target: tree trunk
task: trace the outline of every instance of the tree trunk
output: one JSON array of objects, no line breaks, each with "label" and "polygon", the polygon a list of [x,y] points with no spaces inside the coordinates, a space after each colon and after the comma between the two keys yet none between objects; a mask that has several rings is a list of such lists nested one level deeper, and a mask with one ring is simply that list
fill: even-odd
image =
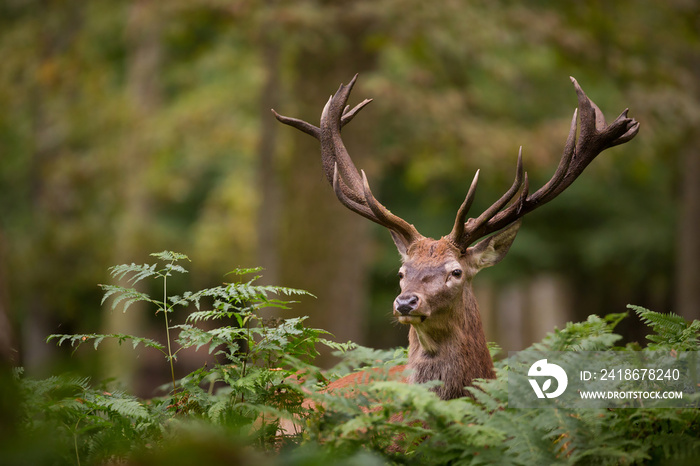
[{"label": "tree trunk", "polygon": [[260,140],[258,148],[258,171],[259,187],[261,194],[257,217],[258,247],[258,264],[264,268],[262,280],[264,284],[270,284],[279,285],[278,257],[280,198],[278,161],[276,157],[277,132],[279,125],[272,115],[270,109],[277,108],[280,83],[279,74],[279,52],[277,46],[264,38],[265,42],[262,49],[263,59],[266,75],[266,80],[259,100],[261,120]]},{"label": "tree trunk", "polygon": [[[330,331],[338,342],[350,340],[362,343],[363,325],[367,291],[365,279],[367,267],[367,250],[370,239],[368,222],[347,210],[339,203],[321,168],[319,144],[307,135],[295,133],[290,172],[285,181],[284,236],[283,260],[280,271],[282,284],[308,290],[318,298],[305,300],[300,312],[310,317],[306,325]],[[297,95],[301,98],[308,95],[305,106],[310,109],[301,113],[306,117],[312,112],[320,114],[326,93],[308,92],[307,86],[318,92],[318,87],[309,83],[317,80],[299,83]],[[356,164],[361,164],[362,157],[354,144],[350,148]],[[318,362],[325,365],[331,361],[325,353]]]},{"label": "tree trunk", "polygon": [[523,350],[526,346],[526,322],[525,311],[526,299],[525,292],[522,285],[518,284],[513,284],[508,286],[499,293],[496,306],[498,333],[498,337],[496,340],[505,352]]},{"label": "tree trunk", "polygon": [[681,159],[680,171],[682,178],[682,187],[678,242],[677,247],[676,307],[678,314],[689,320],[700,319],[700,154],[697,149],[697,144],[689,144],[684,149]]},{"label": "tree trunk", "polygon": [[555,328],[563,329],[568,321],[572,321],[572,295],[569,282],[562,277],[550,274],[538,274],[531,279],[528,284],[529,292],[529,310],[527,319],[529,326],[529,330],[525,344],[525,347],[542,340],[548,332],[553,332]]},{"label": "tree trunk", "polygon": [[[367,284],[368,252],[371,239],[369,222],[343,207],[337,199],[321,168],[319,142],[305,134],[287,127],[286,131],[293,131],[284,187],[283,232],[280,271],[282,284],[307,290],[318,297],[314,300],[305,300],[298,312],[309,316],[308,325],[330,331],[337,341],[353,341],[364,344],[363,329],[367,307]],[[360,21],[350,25],[350,20],[338,18],[333,29],[347,35],[349,44],[344,50],[332,52],[315,50],[306,50],[299,53],[297,65],[299,76],[293,89],[297,105],[293,112],[287,109],[283,112],[317,124],[328,95],[335,91],[341,82],[348,83],[354,74],[366,68],[372,57],[359,48],[364,27]],[[345,142],[356,165],[362,168],[368,148],[368,137],[362,135],[370,133],[371,112],[366,110],[345,129]],[[362,86],[359,82],[350,100],[357,103],[367,96],[362,94]],[[323,352],[317,363],[328,366],[333,360],[328,354]]]},{"label": "tree trunk", "polygon": [[8,302],[7,289],[8,279],[6,269],[7,258],[6,254],[5,237],[0,229],[0,371],[4,367],[2,363],[11,363],[16,364],[14,352],[14,345],[13,326],[8,313]]}]

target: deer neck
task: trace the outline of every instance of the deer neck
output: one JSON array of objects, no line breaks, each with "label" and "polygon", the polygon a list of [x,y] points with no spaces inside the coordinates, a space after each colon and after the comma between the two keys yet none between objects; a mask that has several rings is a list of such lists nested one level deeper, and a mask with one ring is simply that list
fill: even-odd
[{"label": "deer neck", "polygon": [[410,383],[424,383],[435,379],[444,383],[434,390],[443,399],[450,399],[468,395],[463,387],[471,385],[473,378],[494,378],[493,365],[487,345],[478,307],[470,286],[466,286],[462,299],[454,308],[449,310],[449,317],[442,322],[434,322],[430,325],[419,324],[411,326],[409,333],[409,350],[408,367],[411,371]]}]

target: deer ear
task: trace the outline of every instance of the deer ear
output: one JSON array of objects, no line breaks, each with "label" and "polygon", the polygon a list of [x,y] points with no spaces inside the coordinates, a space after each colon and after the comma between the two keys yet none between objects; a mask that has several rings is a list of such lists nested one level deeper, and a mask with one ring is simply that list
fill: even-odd
[{"label": "deer ear", "polygon": [[403,238],[392,230],[389,230],[393,240],[400,254],[403,261],[404,261],[408,258],[407,252],[409,245]]},{"label": "deer ear", "polygon": [[521,224],[520,219],[499,232],[481,241],[467,250],[471,252],[472,265],[478,270],[495,265],[503,259],[509,250],[515,238]]}]

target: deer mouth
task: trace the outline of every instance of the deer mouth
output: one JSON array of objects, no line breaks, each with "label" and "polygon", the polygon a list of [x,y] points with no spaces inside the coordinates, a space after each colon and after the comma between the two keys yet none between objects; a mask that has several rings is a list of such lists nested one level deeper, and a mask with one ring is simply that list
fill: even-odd
[{"label": "deer mouth", "polygon": [[398,322],[404,324],[409,324],[413,325],[422,323],[426,320],[427,316],[423,315],[401,315],[397,317]]}]

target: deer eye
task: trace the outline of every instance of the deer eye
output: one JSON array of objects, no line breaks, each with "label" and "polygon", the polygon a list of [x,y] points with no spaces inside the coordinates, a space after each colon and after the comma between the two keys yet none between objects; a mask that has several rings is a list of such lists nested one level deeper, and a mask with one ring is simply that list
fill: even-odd
[{"label": "deer eye", "polygon": [[399,279],[403,279],[405,275],[404,274],[403,272],[399,272],[398,275]]},{"label": "deer eye", "polygon": [[457,278],[461,277],[463,272],[462,271],[461,269],[454,269],[451,273],[452,276],[456,278]]}]

